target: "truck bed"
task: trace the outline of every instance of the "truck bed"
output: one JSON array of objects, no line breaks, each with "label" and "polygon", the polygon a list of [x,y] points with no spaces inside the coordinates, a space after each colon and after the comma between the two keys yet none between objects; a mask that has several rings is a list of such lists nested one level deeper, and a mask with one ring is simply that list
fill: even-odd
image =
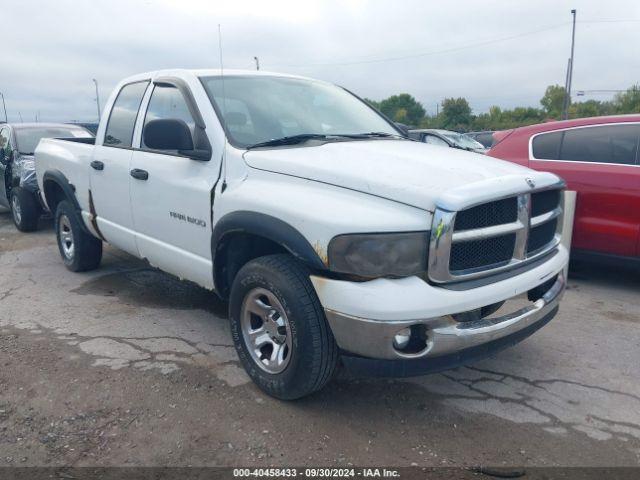
[{"label": "truck bed", "polygon": [[39,188],[43,193],[43,180],[45,172],[60,172],[74,187],[79,204],[83,211],[89,211],[89,165],[93,158],[95,138],[60,138],[56,139],[42,139],[35,150],[35,162],[37,179]]}]

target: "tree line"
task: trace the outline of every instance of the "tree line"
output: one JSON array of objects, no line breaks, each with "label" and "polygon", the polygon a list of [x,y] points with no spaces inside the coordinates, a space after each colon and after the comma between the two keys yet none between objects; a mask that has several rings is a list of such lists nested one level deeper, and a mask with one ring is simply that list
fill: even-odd
[{"label": "tree line", "polygon": [[[407,93],[395,95],[380,101],[364,99],[371,105],[393,120],[411,127],[422,128],[439,128],[458,131],[501,130],[561,119],[565,92],[565,88],[559,85],[549,85],[540,101],[541,107],[516,107],[512,109],[502,109],[497,106],[490,107],[489,113],[473,114],[468,102],[465,98],[444,98],[438,115],[428,115],[422,104],[411,95]],[[640,113],[640,84],[636,84],[625,91],[619,93],[610,101],[589,100],[581,102],[571,102],[568,112],[569,118],[577,118],[606,115],[636,113]]]}]

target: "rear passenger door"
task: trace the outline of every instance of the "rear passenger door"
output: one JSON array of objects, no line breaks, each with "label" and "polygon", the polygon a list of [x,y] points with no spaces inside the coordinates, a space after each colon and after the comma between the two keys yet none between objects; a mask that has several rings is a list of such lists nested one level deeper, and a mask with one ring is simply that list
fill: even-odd
[{"label": "rear passenger door", "polygon": [[537,170],[551,171],[566,180],[569,189],[578,191],[572,247],[578,249],[625,256],[634,256],[638,254],[638,240],[640,236],[640,167],[638,163],[638,145],[640,141],[640,124],[624,123],[580,127],[539,134],[532,138],[530,166]]},{"label": "rear passenger door", "polygon": [[90,193],[98,227],[102,236],[111,244],[134,255],[138,255],[130,202],[130,164],[133,153],[132,147],[133,135],[139,108],[150,81],[141,81],[124,85],[118,93],[110,113],[107,125],[102,139],[98,139],[92,159],[86,159],[90,166]]}]

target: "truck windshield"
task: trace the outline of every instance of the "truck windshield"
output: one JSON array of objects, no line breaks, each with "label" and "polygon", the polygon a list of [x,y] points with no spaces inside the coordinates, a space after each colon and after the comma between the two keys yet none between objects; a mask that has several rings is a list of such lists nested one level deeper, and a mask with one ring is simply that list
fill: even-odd
[{"label": "truck windshield", "polygon": [[245,148],[284,138],[305,140],[323,137],[327,139],[344,136],[354,139],[365,139],[375,137],[398,136],[399,132],[387,121],[366,104],[342,88],[319,81],[273,76],[231,76],[224,76],[224,86],[221,76],[202,77],[201,80],[210,98],[220,115],[231,143],[238,148]]},{"label": "truck windshield", "polygon": [[39,142],[43,138],[70,138],[74,137],[83,138],[92,137],[92,134],[83,128],[73,127],[66,128],[64,127],[46,127],[32,127],[16,128],[15,131],[17,147],[18,151],[23,154],[33,154]]}]

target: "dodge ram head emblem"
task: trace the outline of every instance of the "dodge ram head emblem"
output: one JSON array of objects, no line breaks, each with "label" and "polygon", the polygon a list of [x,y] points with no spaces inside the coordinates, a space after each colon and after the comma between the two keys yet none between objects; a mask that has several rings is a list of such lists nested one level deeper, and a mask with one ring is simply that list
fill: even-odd
[{"label": "dodge ram head emblem", "polygon": [[530,178],[526,178],[526,181],[528,185],[532,188],[535,188],[536,185],[534,180]]}]

